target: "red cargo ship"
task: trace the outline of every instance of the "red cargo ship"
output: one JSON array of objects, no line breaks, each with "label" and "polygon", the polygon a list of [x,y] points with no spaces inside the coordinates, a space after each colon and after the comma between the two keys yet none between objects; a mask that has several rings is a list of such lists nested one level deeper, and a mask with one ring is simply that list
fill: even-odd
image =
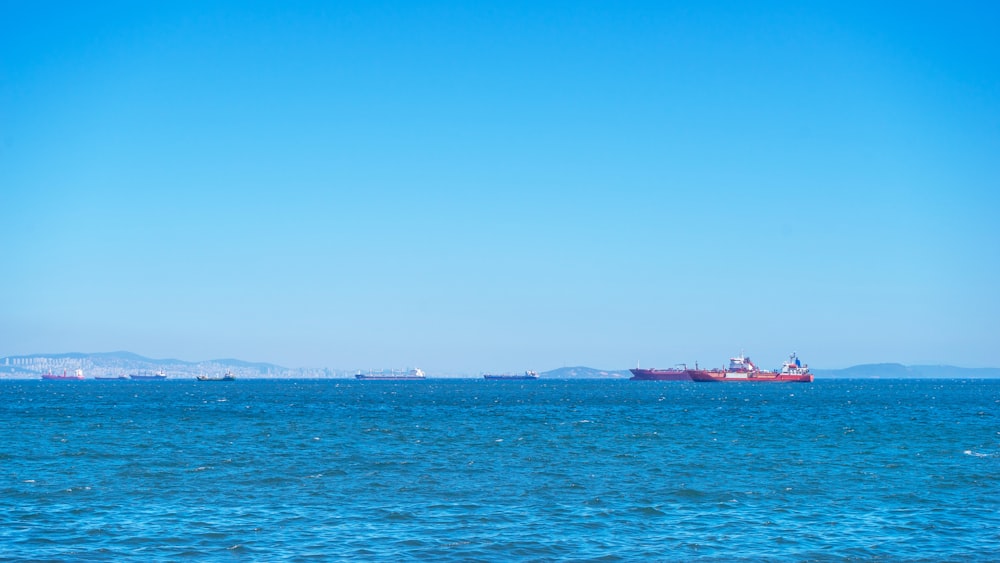
[{"label": "red cargo ship", "polygon": [[64,371],[63,375],[52,374],[50,370],[50,372],[41,376],[42,379],[47,380],[84,380],[85,378],[81,369],[76,369],[73,375],[69,375]]},{"label": "red cargo ship", "polygon": [[692,379],[689,374],[686,365],[681,364],[676,367],[671,369],[642,369],[638,367],[630,370],[633,375],[632,380],[649,380],[672,381],[691,381]]},{"label": "red cargo ship", "polygon": [[769,371],[761,370],[747,357],[742,355],[730,359],[729,369],[709,370],[688,370],[687,372],[691,379],[697,382],[797,382],[806,383],[813,382],[813,376],[809,371],[807,365],[802,365],[794,352],[780,370]]}]

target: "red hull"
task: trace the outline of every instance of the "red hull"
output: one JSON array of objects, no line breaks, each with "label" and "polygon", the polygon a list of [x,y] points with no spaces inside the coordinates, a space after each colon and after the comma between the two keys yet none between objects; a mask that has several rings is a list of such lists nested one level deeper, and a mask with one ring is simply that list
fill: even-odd
[{"label": "red hull", "polygon": [[635,368],[629,370],[633,375],[632,380],[648,380],[671,381],[692,381],[688,372],[691,370],[679,369],[668,369],[664,370],[652,369],[643,369]]},{"label": "red hull", "polygon": [[698,370],[689,370],[689,375],[692,380],[698,382],[790,382],[809,383],[813,382],[813,374],[808,374],[800,375],[782,374],[771,372],[757,372],[753,373]]},{"label": "red hull", "polygon": [[86,379],[82,376],[58,375],[49,374],[45,374],[40,377],[44,380],[55,380],[78,381]]}]

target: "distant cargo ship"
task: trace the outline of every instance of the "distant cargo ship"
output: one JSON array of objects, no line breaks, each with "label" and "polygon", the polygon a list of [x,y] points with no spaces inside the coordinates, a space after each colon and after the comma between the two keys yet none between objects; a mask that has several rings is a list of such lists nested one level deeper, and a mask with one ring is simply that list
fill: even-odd
[{"label": "distant cargo ship", "polygon": [[42,380],[84,380],[85,378],[81,369],[76,369],[73,375],[69,375],[64,371],[63,375],[52,374],[50,370],[50,372],[41,376]]},{"label": "distant cargo ship", "polygon": [[425,373],[419,369],[412,369],[408,371],[398,371],[392,370],[388,373],[382,372],[374,372],[370,371],[366,374],[359,371],[354,377],[359,380],[425,380]]},{"label": "distant cargo ship", "polygon": [[507,373],[503,374],[484,374],[483,377],[488,380],[535,380],[539,378],[538,372],[530,371],[526,371],[522,374],[511,374]]},{"label": "distant cargo ship", "polygon": [[781,370],[767,371],[759,369],[749,358],[742,355],[730,359],[730,363],[728,369],[710,370],[687,370],[688,374],[693,381],[700,382],[797,382],[806,383],[813,382],[814,378],[806,365],[802,364],[794,352],[783,365]]},{"label": "distant cargo ship", "polygon": [[94,379],[97,380],[128,380],[129,378],[128,377],[124,375],[119,375],[121,376],[95,376]]},{"label": "distant cargo ship", "polygon": [[167,376],[163,370],[159,370],[154,374],[129,374],[130,379],[135,380],[164,380]]},{"label": "distant cargo ship", "polygon": [[201,375],[196,378],[199,381],[234,381],[235,377],[230,370],[227,370],[224,376],[207,376]]},{"label": "distant cargo ship", "polygon": [[692,381],[685,364],[680,364],[674,368],[668,369],[642,369],[638,367],[629,370],[633,375],[632,380],[649,380],[672,381]]}]

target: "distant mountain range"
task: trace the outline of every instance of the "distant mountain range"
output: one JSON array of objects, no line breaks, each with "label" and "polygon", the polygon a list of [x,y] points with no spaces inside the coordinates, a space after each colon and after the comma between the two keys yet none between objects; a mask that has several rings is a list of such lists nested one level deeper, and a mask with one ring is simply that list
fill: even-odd
[{"label": "distant mountain range", "polygon": [[894,379],[941,379],[964,378],[1000,378],[1000,368],[968,368],[944,365],[917,365],[911,366],[895,363],[880,363],[859,365],[841,369],[812,369],[817,378],[851,378],[866,379],[871,378]]},{"label": "distant mountain range", "polygon": [[[0,357],[0,377],[13,378],[38,378],[42,373],[82,370],[87,378],[125,375],[163,370],[169,378],[191,378],[201,375],[215,375],[230,371],[238,377],[253,378],[351,378],[355,371],[323,368],[289,368],[270,363],[248,362],[236,359],[219,359],[195,362],[172,359],[150,359],[128,351],[103,353],[68,353]],[[896,363],[858,365],[842,369],[813,369],[817,379],[923,379],[1000,378],[1000,368],[970,368],[936,365],[920,365],[908,366]],[[632,376],[628,369],[604,370],[581,366],[559,368],[540,373],[541,377],[547,379],[627,379]]]}]

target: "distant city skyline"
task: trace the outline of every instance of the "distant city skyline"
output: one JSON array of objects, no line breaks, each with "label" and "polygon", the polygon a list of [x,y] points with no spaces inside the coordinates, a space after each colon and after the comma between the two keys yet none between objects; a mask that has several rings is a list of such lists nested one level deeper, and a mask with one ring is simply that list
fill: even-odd
[{"label": "distant city skyline", "polygon": [[236,358],[293,367],[380,368],[419,367],[431,373],[543,370],[571,366],[617,369],[680,363],[718,365],[742,350],[764,366],[777,366],[793,350],[809,365],[836,368],[877,362],[993,368],[999,312],[1000,225],[994,216],[1000,200],[1000,50],[995,27],[1000,5],[974,2],[943,6],[927,3],[521,3],[200,3],[181,1],[160,4],[2,4],[0,20],[0,356],[127,350],[152,358]]},{"label": "distant city skyline", "polygon": [[[192,361],[175,358],[149,358],[124,351],[105,353],[71,353],[0,357],[0,380],[37,380],[49,374],[72,374],[86,379],[154,379],[147,376],[156,374],[156,379],[180,380],[231,375],[240,379],[356,379],[359,374],[388,374],[419,373],[428,379],[483,378],[485,374],[499,372],[426,372],[418,368],[391,368],[345,369],[331,366],[317,367],[283,366],[265,362],[246,362],[235,358]],[[905,365],[897,363],[874,363],[833,369],[799,364],[819,380],[856,379],[1000,379],[1000,367],[971,368],[946,365]],[[627,368],[605,369],[588,366],[561,366],[536,374],[547,380],[615,379],[632,379],[635,374]],[[668,385],[676,381],[656,381]]]}]

